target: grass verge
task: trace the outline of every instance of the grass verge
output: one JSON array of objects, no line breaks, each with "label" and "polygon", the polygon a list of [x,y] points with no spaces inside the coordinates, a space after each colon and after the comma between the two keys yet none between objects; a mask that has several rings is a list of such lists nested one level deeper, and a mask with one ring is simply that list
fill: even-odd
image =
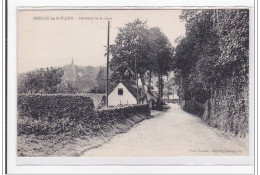
[{"label": "grass verge", "polygon": [[81,136],[75,136],[69,132],[56,135],[43,135],[35,136],[34,134],[28,135],[23,135],[17,136],[17,153],[18,157],[77,157],[82,155],[86,151],[100,146],[107,142],[114,136],[118,134],[126,132],[130,129],[136,124],[146,119],[151,118],[151,116],[147,117],[142,115],[136,115],[131,118],[126,120],[122,123],[118,123],[114,125],[108,127],[100,131],[94,135],[92,134],[88,134]]}]

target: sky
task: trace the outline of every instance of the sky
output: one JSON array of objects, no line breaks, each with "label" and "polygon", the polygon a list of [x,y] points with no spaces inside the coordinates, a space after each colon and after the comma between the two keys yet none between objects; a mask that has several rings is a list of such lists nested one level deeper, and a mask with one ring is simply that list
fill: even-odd
[{"label": "sky", "polygon": [[174,42],[177,37],[185,35],[185,23],[178,18],[182,11],[178,10],[35,10],[31,11],[27,10],[18,11],[18,73],[21,73],[33,70],[37,68],[56,67],[62,66],[71,63],[72,57],[75,65],[84,66],[106,66],[105,47],[107,44],[107,21],[110,20],[110,44],[113,44],[119,28],[124,26],[127,23],[132,22],[137,18],[148,21],[147,22],[148,27],[159,27],[163,33],[167,36],[173,46],[177,45]]}]

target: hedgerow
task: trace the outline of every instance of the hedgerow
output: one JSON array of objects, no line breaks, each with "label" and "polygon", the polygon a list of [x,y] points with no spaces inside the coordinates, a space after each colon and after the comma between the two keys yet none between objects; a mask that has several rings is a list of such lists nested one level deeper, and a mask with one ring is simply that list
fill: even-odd
[{"label": "hedgerow", "polygon": [[148,104],[144,104],[146,105],[133,105],[117,107],[111,108],[99,109],[95,111],[91,127],[92,131],[97,134],[102,131],[108,132],[111,127],[112,126],[118,124],[124,124],[129,118],[130,120],[135,117],[139,117],[140,121],[150,117],[150,109]]},{"label": "hedgerow", "polygon": [[63,132],[71,131],[75,131],[79,133],[83,131],[89,120],[93,115],[94,107],[93,100],[88,97],[76,95],[69,95],[53,94],[49,95],[37,94],[18,94],[18,134],[33,134],[40,135],[53,134],[57,134]]},{"label": "hedgerow", "polygon": [[49,121],[56,120],[54,119],[61,118],[69,117],[71,118],[80,119],[78,118],[89,116],[89,113],[92,113],[94,108],[93,100],[89,97],[84,96],[80,95],[75,95],[69,94],[71,95],[57,94],[47,94],[49,95],[43,94],[19,94],[18,97],[18,109],[19,115],[31,117],[35,119],[38,119],[42,117],[48,118]]},{"label": "hedgerow", "polygon": [[146,105],[133,105],[122,107],[113,108],[109,108],[105,109],[97,110],[96,115],[95,115],[98,121],[100,121],[101,124],[105,124],[108,122],[115,122],[119,123],[122,122],[127,119],[133,117],[131,116],[139,115],[150,116],[150,110],[148,104]]},{"label": "hedgerow", "polygon": [[148,105],[135,105],[127,106],[116,108],[110,108],[99,110],[94,110],[94,107],[92,99],[88,97],[80,95],[57,95],[24,94],[20,94],[18,97],[18,123],[17,127],[18,135],[26,134],[27,135],[31,134],[38,135],[60,134],[61,133],[69,132],[75,136],[82,135],[87,135],[98,134],[103,131],[108,131],[111,126],[116,124],[125,122],[128,119],[138,116],[140,117],[140,121],[150,116],[150,110]]}]

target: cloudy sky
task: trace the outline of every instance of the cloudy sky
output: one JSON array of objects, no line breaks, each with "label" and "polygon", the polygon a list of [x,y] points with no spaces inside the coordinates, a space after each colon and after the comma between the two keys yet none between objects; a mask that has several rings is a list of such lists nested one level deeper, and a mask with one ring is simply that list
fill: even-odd
[{"label": "cloudy sky", "polygon": [[157,27],[161,28],[161,31],[166,34],[173,45],[176,38],[185,34],[185,23],[180,21],[179,16],[181,12],[180,10],[44,10],[38,11],[18,11],[18,73],[26,72],[38,68],[62,66],[66,64],[70,64],[72,56],[76,65],[87,66],[102,66],[106,65],[106,59],[104,55],[107,42],[107,19],[111,19],[110,38],[110,43],[112,44],[118,32],[118,27],[123,27],[126,23],[131,22],[138,18],[146,20],[149,27]]}]

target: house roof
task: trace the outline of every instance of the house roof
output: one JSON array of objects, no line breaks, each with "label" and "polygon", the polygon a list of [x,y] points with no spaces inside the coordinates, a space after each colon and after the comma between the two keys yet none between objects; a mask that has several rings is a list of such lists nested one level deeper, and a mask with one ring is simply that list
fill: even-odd
[{"label": "house roof", "polygon": [[147,99],[148,101],[152,100],[156,101],[158,97],[156,93],[155,92],[151,92],[149,93],[148,91],[147,95]]},{"label": "house roof", "polygon": [[[129,91],[137,100],[137,89],[136,85],[132,85],[130,82],[124,81],[120,81],[120,82],[111,87],[110,86],[109,94],[114,90],[119,83],[122,83]],[[139,85],[138,92],[139,96],[139,100],[142,99],[143,99],[147,96],[146,95],[140,86]]]},{"label": "house roof", "polygon": [[158,98],[158,92],[154,91],[152,91],[151,94],[156,98]]},{"label": "house roof", "polygon": [[156,101],[155,97],[153,96],[149,93],[147,93],[147,99],[148,101],[152,100]]}]

